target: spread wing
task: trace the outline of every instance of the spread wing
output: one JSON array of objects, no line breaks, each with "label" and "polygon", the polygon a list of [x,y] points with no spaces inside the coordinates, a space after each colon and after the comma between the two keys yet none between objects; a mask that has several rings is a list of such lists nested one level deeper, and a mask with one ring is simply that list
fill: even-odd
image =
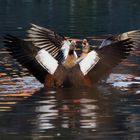
[{"label": "spread wing", "polygon": [[140,43],[140,30],[136,30],[134,31],[127,32],[114,36],[112,36],[104,40],[96,51],[97,52],[100,59],[98,62],[88,74],[94,82],[96,82],[100,79],[106,74],[107,74],[120,62],[128,56],[131,52],[133,50],[138,47],[139,47]]},{"label": "spread wing", "polygon": [[13,36],[9,35],[4,36],[5,40],[4,41],[6,48],[10,53],[16,60],[30,71],[40,82],[44,83],[45,77],[48,72],[52,75],[55,71],[58,65],[58,63],[62,61],[64,56],[64,55],[61,49],[64,43],[65,42],[66,42],[65,38],[46,28],[45,28],[32,24],[30,29],[28,31],[28,38],[23,40]]},{"label": "spread wing", "polygon": [[45,75],[47,74],[47,71],[39,64],[35,58],[36,54],[37,54],[38,50],[32,43],[33,42],[27,41],[25,41],[21,39],[19,39],[15,37],[10,35],[7,35],[3,38],[5,38],[4,43],[6,47],[6,50],[9,51],[9,52],[13,57],[14,58],[21,64],[29,70],[39,81],[43,83],[45,79]]},{"label": "spread wing", "polygon": [[33,44],[33,45],[39,49],[43,49],[47,51],[52,56],[57,60],[60,62],[62,61],[64,56],[63,57],[63,53],[61,49],[61,48],[63,45],[65,41],[67,41],[64,37],[59,35],[53,31],[52,31],[49,29],[35,25],[36,24],[31,24],[31,28],[27,31],[28,35],[28,40],[30,40]]}]

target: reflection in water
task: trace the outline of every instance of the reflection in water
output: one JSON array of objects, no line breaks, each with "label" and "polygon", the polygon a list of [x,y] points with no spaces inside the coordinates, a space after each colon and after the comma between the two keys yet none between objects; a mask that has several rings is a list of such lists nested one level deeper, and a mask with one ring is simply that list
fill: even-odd
[{"label": "reflection in water", "polygon": [[107,83],[108,83],[115,87],[115,88],[119,88],[118,89],[126,91],[129,90],[133,91],[133,94],[136,94],[140,91],[138,90],[140,87],[140,77],[134,76],[136,75],[128,74],[112,74],[114,73],[110,74],[109,78],[107,79]]},{"label": "reflection in water", "polygon": [[[114,136],[117,138],[138,138],[140,135],[136,132],[140,131],[139,124],[139,104],[140,96],[134,96],[132,95],[128,96],[119,94],[119,97],[114,90],[114,95],[103,95],[95,88],[86,90],[84,89],[71,90],[67,89],[52,91],[47,91],[44,89],[42,89],[31,96],[19,102],[15,105],[13,105],[11,110],[7,112],[0,113],[0,127],[1,135],[7,134],[7,136],[13,134],[19,135],[24,138],[25,136],[35,138],[33,137],[42,138],[68,138],[72,139],[99,138],[114,138]],[[111,89],[108,89],[108,93]]]},{"label": "reflection in water", "polygon": [[0,65],[1,63],[0,70],[0,111],[7,111],[11,110],[12,106],[16,104],[20,101],[24,99],[22,98],[28,98],[26,97],[32,96],[33,93],[42,86],[41,84],[36,81],[36,79],[30,76],[27,75],[29,75],[28,71],[24,68],[23,68],[16,62],[12,62],[13,59],[9,58],[7,54],[0,54],[0,60],[1,58]]},{"label": "reflection in water", "polygon": [[[36,127],[42,130],[53,128],[57,128],[57,126],[55,125],[59,124],[59,127],[64,128],[70,128],[74,129],[78,127],[81,128],[94,128],[96,127],[96,123],[95,121],[96,117],[96,113],[94,113],[97,107],[93,104],[95,101],[91,99],[86,98],[87,92],[81,93],[80,97],[78,97],[79,95],[78,90],[77,92],[73,91],[69,91],[65,90],[67,91],[58,91],[57,93],[47,92],[46,95],[46,100],[40,101],[37,103],[42,104],[36,108],[36,112],[37,112],[40,114],[37,119],[38,120],[37,124],[39,125]],[[57,124],[54,123],[54,120],[56,120]],[[78,96],[76,95],[74,94],[78,94]],[[43,113],[44,114],[41,114],[39,113]]]},{"label": "reflection in water", "polygon": [[[26,69],[22,67],[16,62],[3,50],[2,40],[0,37],[0,117],[0,139],[25,139],[32,139],[36,140],[41,139],[65,139],[77,140],[94,139],[140,139],[140,78],[140,50],[136,51],[127,59],[116,68],[106,81],[106,80],[100,85],[91,89],[57,89],[51,90],[39,89],[43,86],[32,77]],[[140,28],[140,22],[139,13],[140,1],[129,0],[125,1],[121,1],[105,0],[101,1],[97,0],[86,1],[78,0],[72,0],[68,1],[64,0],[59,1],[53,0],[16,0],[12,1],[8,0],[0,0],[1,9],[0,10],[0,36],[2,36],[6,33],[13,34],[19,36],[23,36],[23,32],[30,22],[53,29],[61,34],[68,36],[79,38],[84,38],[87,36],[91,36],[105,34],[116,33]],[[93,39],[93,45],[95,42]]]}]

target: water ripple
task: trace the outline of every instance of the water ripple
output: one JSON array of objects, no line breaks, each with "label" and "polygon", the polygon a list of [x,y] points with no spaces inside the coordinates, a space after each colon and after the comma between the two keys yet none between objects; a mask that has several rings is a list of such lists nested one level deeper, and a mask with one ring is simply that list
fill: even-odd
[{"label": "water ripple", "polygon": [[[107,78],[107,83],[108,83],[117,88],[124,91],[131,90],[133,89],[131,88],[135,88],[136,92],[135,90],[135,94],[138,94],[139,92],[139,90],[136,90],[140,88],[140,77],[134,76],[136,75],[128,74],[119,74],[113,73],[111,74],[110,75],[108,79]],[[133,91],[134,93],[134,90]]]}]

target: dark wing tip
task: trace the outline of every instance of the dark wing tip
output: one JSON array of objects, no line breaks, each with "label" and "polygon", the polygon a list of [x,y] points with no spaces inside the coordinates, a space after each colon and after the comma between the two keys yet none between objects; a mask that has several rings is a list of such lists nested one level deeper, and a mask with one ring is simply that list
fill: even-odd
[{"label": "dark wing tip", "polygon": [[18,39],[18,38],[13,36],[9,34],[6,34],[4,37],[4,44],[6,48],[6,49],[13,58],[17,60],[20,64],[28,69],[41,83],[44,83],[46,74],[47,74],[47,71],[41,66],[40,65],[36,60],[34,56],[34,52],[36,52],[36,51],[34,47],[35,46],[32,46],[31,42],[22,40],[23,39]]}]

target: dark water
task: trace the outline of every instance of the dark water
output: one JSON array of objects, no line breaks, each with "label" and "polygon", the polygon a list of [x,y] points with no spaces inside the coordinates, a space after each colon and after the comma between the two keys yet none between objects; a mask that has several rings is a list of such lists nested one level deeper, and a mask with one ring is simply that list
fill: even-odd
[{"label": "dark water", "polygon": [[41,88],[43,87],[35,78],[30,75],[26,69],[22,67],[5,52],[2,42],[2,37],[6,32],[21,37],[25,36],[24,31],[29,27],[29,23],[34,23],[42,26],[46,26],[66,36],[81,38],[96,35],[120,33],[129,30],[140,29],[140,1],[138,0],[89,0],[10,0],[0,0],[0,71],[0,140],[7,140],[11,139],[16,140],[23,140],[27,139],[40,140],[51,140],[58,139],[71,140],[78,139],[76,140],[109,139],[117,140],[125,139],[140,140],[140,56],[139,58],[140,49],[137,50],[129,57],[113,70],[111,74],[106,78],[97,86],[90,89],[58,89],[48,90]]}]

